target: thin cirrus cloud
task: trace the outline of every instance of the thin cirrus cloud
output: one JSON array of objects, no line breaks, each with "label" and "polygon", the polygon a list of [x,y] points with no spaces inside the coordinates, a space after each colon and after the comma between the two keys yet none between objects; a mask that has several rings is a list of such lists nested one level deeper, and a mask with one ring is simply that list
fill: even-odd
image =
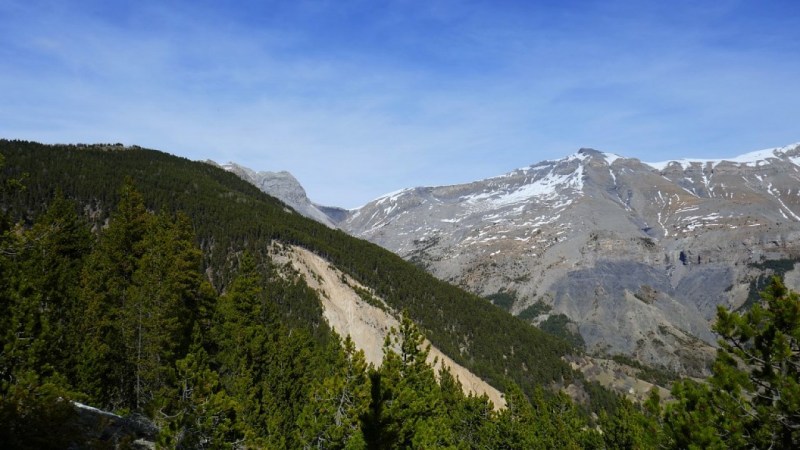
[{"label": "thin cirrus cloud", "polygon": [[354,207],[386,192],[409,186],[464,182],[497,174],[545,159],[557,158],[588,146],[647,160],[679,156],[720,157],[799,140],[793,117],[800,95],[796,7],[790,2],[723,1],[699,5],[694,2],[593,2],[357,1],[239,2],[233,7],[210,2],[141,2],[130,3],[6,1],[0,7],[0,136],[52,142],[121,142],[161,149],[194,159],[232,160],[259,170],[289,170],[300,179],[315,202]]}]

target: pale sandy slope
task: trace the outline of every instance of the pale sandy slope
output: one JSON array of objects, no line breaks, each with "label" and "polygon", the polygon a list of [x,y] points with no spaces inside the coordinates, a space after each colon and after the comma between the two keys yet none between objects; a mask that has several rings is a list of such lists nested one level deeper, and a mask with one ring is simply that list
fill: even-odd
[{"label": "pale sandy slope", "polygon": [[[378,367],[381,363],[384,354],[382,348],[386,336],[391,328],[399,329],[399,322],[395,316],[362,300],[352,287],[357,286],[362,289],[367,289],[314,253],[299,247],[290,247],[272,256],[279,263],[288,263],[303,276],[310,287],[320,292],[325,317],[331,327],[342,337],[349,335],[358,349],[363,350],[367,361]],[[443,364],[450,368],[453,375],[459,379],[466,393],[486,394],[496,407],[503,408],[505,404],[502,393],[465,368],[456,363],[431,344],[428,360],[438,370]]]}]

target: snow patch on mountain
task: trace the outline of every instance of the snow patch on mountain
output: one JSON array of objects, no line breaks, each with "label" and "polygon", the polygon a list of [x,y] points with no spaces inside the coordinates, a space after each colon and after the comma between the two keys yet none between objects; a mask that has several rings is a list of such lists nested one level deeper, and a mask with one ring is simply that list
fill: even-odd
[{"label": "snow patch on mountain", "polygon": [[606,161],[609,166],[613,164],[616,160],[621,159],[623,159],[623,157],[612,153],[602,152],[602,156],[604,157]]},{"label": "snow patch on mountain", "polygon": [[576,191],[581,191],[583,186],[582,174],[584,173],[580,165],[577,170],[571,174],[563,174],[547,173],[541,178],[532,180],[528,183],[509,191],[503,192],[492,191],[469,195],[461,198],[465,202],[473,204],[482,204],[488,208],[499,208],[536,199],[552,199],[562,194],[565,189],[572,189]]},{"label": "snow patch on mountain", "polygon": [[[785,155],[785,153],[800,147],[800,142],[786,146],[759,150],[743,154],[732,158],[718,159],[681,159],[658,162],[645,162],[645,164],[658,170],[662,171],[672,164],[676,164],[686,168],[696,164],[703,166],[710,165],[711,168],[724,162],[728,162],[740,164],[749,167],[757,167],[765,163],[770,159],[782,159]],[[786,158],[796,165],[800,165],[800,155]]]}]

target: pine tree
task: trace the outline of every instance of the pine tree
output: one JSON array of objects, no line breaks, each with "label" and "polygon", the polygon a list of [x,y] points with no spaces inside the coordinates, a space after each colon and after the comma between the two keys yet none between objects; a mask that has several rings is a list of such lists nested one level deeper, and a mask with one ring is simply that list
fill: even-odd
[{"label": "pine tree", "polygon": [[187,355],[176,362],[177,381],[173,401],[172,413],[164,426],[159,440],[163,447],[185,449],[234,448],[245,439],[242,426],[236,415],[237,406],[234,400],[223,388],[219,380],[219,374],[211,368],[210,359],[202,344],[203,341],[199,324],[195,324],[193,332],[193,343]]},{"label": "pine tree", "polygon": [[16,257],[20,250],[20,243],[18,237],[9,229],[0,232],[0,270],[2,274],[0,278],[0,393],[4,392],[15,383],[15,369],[25,357],[21,347],[25,345],[24,340],[27,336],[19,332],[25,333],[27,326],[24,320],[20,321],[20,297],[16,288],[20,274],[19,267]]},{"label": "pine tree", "polygon": [[83,272],[81,296],[85,311],[80,329],[83,340],[79,356],[77,379],[80,388],[90,395],[92,401],[99,406],[115,409],[134,407],[135,401],[133,370],[130,365],[131,359],[126,346],[123,330],[123,311],[130,301],[129,295],[134,273],[144,250],[142,242],[152,217],[145,208],[143,199],[128,178],[122,188],[120,202],[109,220],[108,226],[101,234],[98,243],[87,259]]},{"label": "pine tree", "polygon": [[658,432],[650,426],[649,419],[635,405],[628,401],[623,401],[612,416],[601,415],[600,426],[603,431],[603,438],[608,448],[633,450],[637,449],[654,448],[658,447]]},{"label": "pine tree", "polygon": [[187,219],[180,215],[174,219],[163,213],[150,221],[141,242],[142,254],[131,277],[131,283],[126,292],[126,301],[122,304],[120,313],[122,334],[129,366],[133,370],[134,394],[133,406],[139,411],[172,385],[174,374],[172,368],[178,356],[184,354],[188,346],[188,340],[195,319],[196,301],[202,295],[204,282],[201,270],[201,252],[195,247],[193,232]]},{"label": "pine tree", "polygon": [[280,322],[275,303],[270,300],[266,287],[268,283],[267,275],[256,263],[251,254],[245,252],[241,257],[237,276],[218,303],[218,316],[214,336],[218,346],[216,356],[223,386],[235,400],[237,407],[237,417],[244,425],[245,441],[247,445],[258,447],[283,448],[289,446],[293,437],[292,428],[305,399],[305,372],[310,369],[311,353],[308,336],[300,330],[289,331]]},{"label": "pine tree", "polygon": [[297,419],[298,442],[303,448],[346,449],[366,448],[366,444],[360,430],[359,418],[367,411],[369,399],[369,388],[366,363],[363,351],[356,351],[353,341],[348,335],[343,344],[343,356],[333,374],[316,383],[311,390],[311,396]]},{"label": "pine tree", "polygon": [[[573,449],[590,448],[592,443],[596,441],[597,436],[595,430],[587,429],[586,423],[576,405],[565,392],[559,391],[543,403],[549,412],[549,417],[552,424],[552,439],[555,443],[553,448]],[[540,412],[542,408],[537,408]]]},{"label": "pine tree", "polygon": [[778,446],[784,448],[800,446],[800,298],[797,293],[788,290],[778,277],[773,277],[771,283],[761,295],[762,301],[744,313],[729,312],[720,307],[714,330],[721,336],[719,352],[713,368],[712,385],[724,396],[723,411],[728,414],[737,414],[743,418],[744,428],[743,433],[748,444],[761,447]]},{"label": "pine tree", "polygon": [[[436,381],[434,369],[426,362],[429,352],[429,345],[424,345],[424,337],[404,311],[399,329],[389,334],[384,345],[384,359],[378,372],[379,376],[373,377],[373,383],[379,382],[380,390],[377,394],[373,393],[373,403],[378,401],[381,405],[371,404],[371,410],[381,412],[377,418],[374,413],[370,418],[365,435],[370,448],[376,448],[376,444],[385,445],[392,441],[391,448],[447,448],[454,444],[439,386]],[[394,348],[399,348],[400,353],[395,352]]]},{"label": "pine tree", "polygon": [[[80,432],[75,425],[75,410],[67,400],[75,394],[66,389],[68,382],[57,370],[64,372],[70,335],[67,331],[67,312],[74,287],[69,275],[78,269],[86,230],[82,230],[73,207],[58,194],[45,216],[38,221],[31,230],[13,229],[5,210],[0,209],[0,425],[0,440],[5,448],[64,448],[81,439]],[[4,180],[0,185],[0,196],[9,184]]]},{"label": "pine tree", "polygon": [[21,235],[19,274],[16,287],[17,301],[10,316],[13,324],[10,328],[18,344],[10,353],[24,351],[26,355],[17,354],[17,369],[33,370],[43,376],[58,372],[65,375],[72,375],[76,337],[75,322],[79,313],[77,304],[80,273],[85,256],[90,250],[92,241],[87,223],[78,217],[74,203],[66,200],[59,191],[46,212],[30,229]]},{"label": "pine tree", "polygon": [[761,296],[762,301],[744,313],[730,312],[720,306],[714,330],[720,335],[720,347],[707,385],[686,380],[673,385],[673,395],[678,402],[667,406],[664,417],[665,433],[669,445],[676,448],[797,448],[800,444],[800,300],[797,293],[789,291],[776,276]]},{"label": "pine tree", "polygon": [[64,382],[52,377],[48,380],[44,380],[31,370],[18,372],[13,384],[5,385],[0,392],[0,443],[3,449],[56,449],[73,448],[76,442],[92,443],[83,435],[84,430],[77,425],[76,412],[71,403],[64,400],[72,394],[63,388]]},{"label": "pine tree", "polygon": [[683,449],[712,449],[745,448],[741,432],[741,422],[739,416],[725,417],[717,407],[719,400],[709,386],[692,380],[681,380],[672,386],[672,395],[677,401],[667,405],[664,414],[665,444],[666,448]]},{"label": "pine tree", "polygon": [[536,443],[534,426],[544,427],[545,423],[535,424],[534,419],[534,412],[530,403],[518,386],[512,384],[507,387],[505,392],[506,408],[499,413],[497,419],[497,433],[494,444],[495,448],[502,449],[533,448],[546,448],[543,443]]},{"label": "pine tree", "polygon": [[485,394],[481,396],[470,395],[459,401],[450,410],[454,442],[462,443],[466,448],[494,448],[498,434],[497,415],[490,400]]},{"label": "pine tree", "polygon": [[[13,330],[15,326],[11,324],[12,307],[16,302],[18,297],[15,286],[19,273],[17,257],[21,249],[18,234],[14,232],[10,212],[0,206],[0,393],[5,392],[13,380],[12,370],[14,366],[13,360],[5,348],[10,345],[16,345],[16,338]],[[0,198],[13,191],[13,181],[4,178],[0,180]],[[0,175],[5,164],[5,159],[0,153]]]}]

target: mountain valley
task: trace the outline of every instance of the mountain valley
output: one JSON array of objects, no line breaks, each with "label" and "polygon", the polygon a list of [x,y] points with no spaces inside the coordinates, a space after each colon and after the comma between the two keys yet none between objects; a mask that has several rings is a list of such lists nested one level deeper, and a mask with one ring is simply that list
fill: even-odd
[{"label": "mountain valley", "polygon": [[[780,438],[788,449],[797,438],[792,386],[796,386],[798,295],[768,275],[779,274],[791,285],[800,279],[796,266],[796,146],[763,152],[728,162],[690,163],[650,165],[591,150],[467,185],[410,189],[387,195],[355,211],[312,205],[301,185],[288,173],[262,173],[192,161],[154,150],[110,144],[49,145],[0,139],[0,382],[0,440],[12,448],[201,448],[652,448],[721,447],[733,441],[761,447]],[[742,312],[717,311],[715,329],[722,339],[709,377],[705,371],[714,348],[710,323],[715,305],[738,307]],[[755,403],[762,387],[775,393],[771,402]],[[358,228],[382,246],[352,236]],[[756,343],[760,357],[745,352]],[[426,270],[474,292],[431,276]],[[273,188],[284,200],[263,193]]]},{"label": "mountain valley", "polygon": [[[800,259],[800,145],[796,144],[721,160],[679,160],[653,164],[587,148],[563,159],[543,162],[498,176],[462,185],[408,188],[379,198],[357,209],[325,216],[323,222],[385,247],[439,277],[490,299],[503,308],[537,325],[558,322],[561,334],[583,341],[589,353],[597,355],[624,354],[644,363],[680,374],[704,376],[714,355],[716,338],[709,328],[719,306],[737,309],[753,299],[764,267],[781,266],[779,274],[797,278],[792,262]],[[304,213],[278,191],[264,189]]]}]

